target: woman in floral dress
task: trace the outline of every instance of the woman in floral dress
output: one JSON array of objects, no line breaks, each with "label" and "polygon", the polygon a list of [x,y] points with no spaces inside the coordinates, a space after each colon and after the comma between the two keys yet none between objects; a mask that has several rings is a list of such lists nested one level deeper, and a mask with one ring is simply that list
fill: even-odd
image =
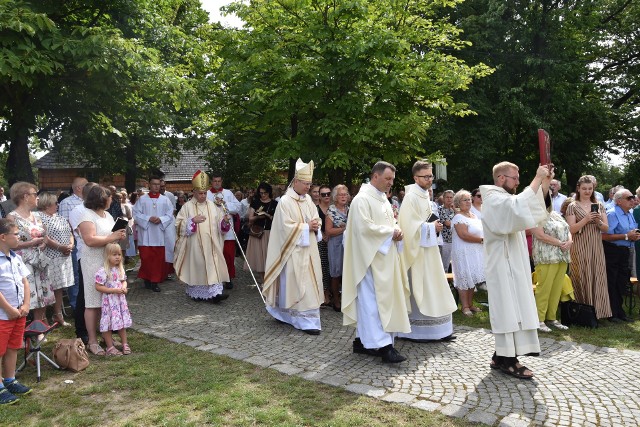
[{"label": "woman in floral dress", "polygon": [[9,213],[7,217],[13,219],[18,226],[20,242],[16,250],[31,273],[27,278],[30,285],[30,307],[33,311],[33,317],[37,320],[44,320],[47,306],[55,303],[55,297],[47,279],[48,270],[46,264],[46,258],[42,252],[45,248],[45,229],[40,216],[38,212],[31,212],[37,207],[38,191],[35,185],[25,182],[16,182],[10,189],[11,200],[16,204],[16,209]]}]

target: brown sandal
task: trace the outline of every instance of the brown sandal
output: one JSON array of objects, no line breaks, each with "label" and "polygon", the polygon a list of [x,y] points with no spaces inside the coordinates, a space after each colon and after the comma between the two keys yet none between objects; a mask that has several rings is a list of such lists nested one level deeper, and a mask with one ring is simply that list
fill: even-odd
[{"label": "brown sandal", "polygon": [[[521,379],[525,379],[529,380],[533,378],[533,372],[526,367],[527,366],[522,365],[518,362],[509,366],[505,365],[500,366],[501,371],[516,378]],[[526,371],[529,371],[529,374],[525,374]]]}]

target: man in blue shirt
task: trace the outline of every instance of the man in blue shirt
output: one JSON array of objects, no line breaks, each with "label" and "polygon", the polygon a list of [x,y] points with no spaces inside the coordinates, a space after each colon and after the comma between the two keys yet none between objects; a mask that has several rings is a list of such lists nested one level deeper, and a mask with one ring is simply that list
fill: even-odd
[{"label": "man in blue shirt", "polygon": [[614,322],[631,321],[624,311],[623,306],[623,296],[627,288],[630,278],[630,267],[629,263],[630,249],[636,240],[640,240],[640,233],[637,229],[638,225],[631,212],[634,205],[635,196],[629,190],[622,188],[615,193],[614,198],[615,205],[607,211],[607,218],[609,227],[607,232],[602,234],[603,246],[605,255],[609,297],[612,310],[612,316],[610,320]]}]

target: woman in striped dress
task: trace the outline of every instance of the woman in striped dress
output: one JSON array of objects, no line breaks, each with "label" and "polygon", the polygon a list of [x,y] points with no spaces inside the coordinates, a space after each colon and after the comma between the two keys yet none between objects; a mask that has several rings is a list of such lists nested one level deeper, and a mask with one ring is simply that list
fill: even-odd
[{"label": "woman in striped dress", "polygon": [[[570,269],[575,295],[577,302],[590,305],[595,307],[597,319],[610,318],[612,314],[608,293],[605,258],[602,243],[601,232],[608,230],[608,224],[604,206],[596,201],[594,193],[594,184],[590,176],[582,176],[578,181],[576,190],[575,201],[569,204],[566,213],[566,219],[573,237],[573,244],[570,251],[571,259]],[[592,204],[597,205],[597,209],[592,209]]]}]

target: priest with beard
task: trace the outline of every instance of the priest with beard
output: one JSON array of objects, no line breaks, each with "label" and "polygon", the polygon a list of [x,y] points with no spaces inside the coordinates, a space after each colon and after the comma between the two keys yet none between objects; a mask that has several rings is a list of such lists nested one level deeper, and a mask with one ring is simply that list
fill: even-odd
[{"label": "priest with beard", "polygon": [[344,241],[343,293],[342,297],[343,325],[356,326],[356,337],[353,343],[353,352],[381,357],[383,363],[397,363],[407,360],[393,346],[395,333],[402,332],[407,333],[411,330],[408,314],[410,310],[408,278],[401,257],[403,234],[395,219],[392,207],[385,195],[391,188],[395,178],[395,167],[390,163],[379,161],[372,168],[370,182],[363,184],[351,203]]},{"label": "priest with beard", "polygon": [[312,160],[307,164],[298,158],[294,180],[280,200],[274,213],[269,240],[266,261],[263,293],[266,299],[266,309],[275,319],[311,335],[319,335],[321,328],[319,307],[324,300],[320,257],[317,243],[322,239],[321,224],[317,208],[308,194],[312,183],[314,165]]},{"label": "priest with beard", "polygon": [[519,182],[519,169],[517,165],[507,162],[501,162],[493,167],[493,175],[494,185],[484,185],[480,187],[483,201],[482,222],[484,233],[484,252],[486,281],[490,311],[490,320],[495,342],[495,350],[490,367],[520,379],[530,379],[534,376],[532,371],[520,363],[517,357],[522,355],[539,356],[540,348],[537,331],[539,324],[534,296],[532,289],[531,272],[525,234],[525,230],[536,226],[547,218],[546,202],[550,205],[551,201],[548,195],[550,182],[554,175],[552,165],[538,167],[535,178],[521,194],[515,195]]},{"label": "priest with beard", "polygon": [[444,272],[438,247],[437,233],[441,232],[443,226],[433,214],[428,190],[431,186],[434,178],[431,162],[417,161],[412,168],[414,184],[406,186],[405,196],[398,217],[398,223],[404,234],[404,248],[401,254],[404,265],[408,270],[408,277],[411,290],[411,313],[409,317],[411,325],[411,333],[398,333],[399,337],[417,342],[448,341],[454,339],[452,313],[456,311],[457,307]]}]

